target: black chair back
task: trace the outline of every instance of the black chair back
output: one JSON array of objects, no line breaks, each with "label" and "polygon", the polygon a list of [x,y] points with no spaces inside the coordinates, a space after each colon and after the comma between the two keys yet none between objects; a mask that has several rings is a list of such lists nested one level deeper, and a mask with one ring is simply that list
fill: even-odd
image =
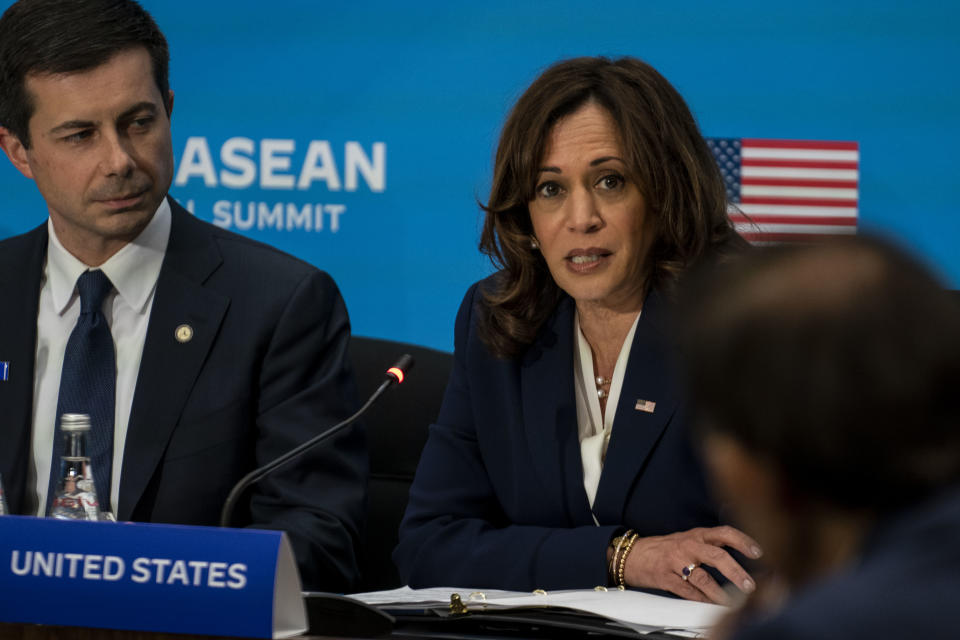
[{"label": "black chair back", "polygon": [[390,556],[398,540],[398,528],[408,500],[408,494],[427,435],[429,425],[437,418],[453,360],[451,354],[424,347],[392,341],[354,336],[351,340],[350,354],[361,400],[369,396],[384,379],[386,370],[403,354],[408,353],[414,357],[414,367],[401,385],[388,391],[362,419],[366,429],[370,458],[367,520],[359,552],[361,578],[357,592],[392,589],[403,585]]}]

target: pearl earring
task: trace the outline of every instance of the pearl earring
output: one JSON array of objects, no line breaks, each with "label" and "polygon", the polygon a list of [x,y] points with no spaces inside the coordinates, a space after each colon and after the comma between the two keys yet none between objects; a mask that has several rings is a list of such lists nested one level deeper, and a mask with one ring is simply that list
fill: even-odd
[{"label": "pearl earring", "polygon": [[536,250],[537,250],[541,247],[535,237],[531,236],[530,245],[531,249]]}]

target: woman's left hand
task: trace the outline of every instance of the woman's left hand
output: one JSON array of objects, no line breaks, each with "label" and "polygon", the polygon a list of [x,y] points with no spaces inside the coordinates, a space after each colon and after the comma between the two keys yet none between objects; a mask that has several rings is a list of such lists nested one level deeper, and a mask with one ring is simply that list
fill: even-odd
[{"label": "woman's left hand", "polygon": [[630,550],[624,569],[624,580],[628,586],[666,590],[687,599],[722,604],[730,604],[730,598],[708,572],[699,565],[705,564],[715,568],[744,593],[752,593],[756,587],[753,579],[723,547],[731,547],[751,558],[758,558],[762,553],[757,542],[739,530],[729,526],[698,528],[666,535],[638,538]]}]

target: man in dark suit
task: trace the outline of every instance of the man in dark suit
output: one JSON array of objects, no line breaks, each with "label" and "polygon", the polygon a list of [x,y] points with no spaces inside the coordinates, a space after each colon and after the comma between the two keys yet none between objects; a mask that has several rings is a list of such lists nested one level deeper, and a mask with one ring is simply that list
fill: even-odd
[{"label": "man in dark suit", "polygon": [[865,238],[851,238],[820,246],[767,248],[694,287],[683,316],[692,389],[700,411],[708,462],[718,487],[738,517],[763,546],[773,576],[758,581],[758,590],[734,621],[711,636],[722,639],[735,626],[737,640],[816,639],[957,638],[960,623],[960,469],[960,306],[922,265],[889,244]]},{"label": "man in dark suit", "polygon": [[[57,423],[64,410],[93,414],[92,448],[97,485],[100,506],[123,520],[215,525],[229,488],[246,473],[348,416],[355,407],[355,391],[347,360],[349,323],[341,296],[329,275],[272,248],[198,221],[166,195],[174,172],[169,116],[174,102],[167,83],[168,45],[152,19],[134,0],[19,0],[0,17],[0,145],[18,170],[36,183],[49,208],[49,221],[31,232],[0,242],[0,358],[7,364],[0,388],[0,471],[12,513],[46,514],[57,470]],[[332,591],[348,590],[356,577],[355,548],[363,513],[367,461],[361,432],[352,429],[257,485],[234,518],[236,523],[285,530],[289,534],[305,586]],[[115,374],[115,393],[107,394],[108,428],[99,425],[98,406],[66,406],[67,362],[83,317],[105,320],[113,342],[106,355]],[[90,305],[84,287],[93,277],[107,284]]]}]

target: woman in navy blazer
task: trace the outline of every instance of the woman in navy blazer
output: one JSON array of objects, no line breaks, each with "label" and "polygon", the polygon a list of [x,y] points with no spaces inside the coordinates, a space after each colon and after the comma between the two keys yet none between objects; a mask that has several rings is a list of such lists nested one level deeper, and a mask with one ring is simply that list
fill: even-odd
[{"label": "woman in navy blazer", "polygon": [[714,160],[681,96],[653,68],[635,59],[580,58],[555,64],[536,80],[513,108],[500,139],[481,247],[501,270],[468,290],[456,320],[454,366],[437,423],[432,426],[411,491],[394,558],[404,579],[414,586],[460,586],[522,590],[590,587],[610,584],[666,590],[693,600],[726,602],[727,596],[703,565],[712,566],[746,592],[754,582],[725,549],[726,545],[755,558],[761,552],[751,537],[719,523],[717,509],[706,488],[701,463],[688,438],[688,412],[678,384],[667,309],[672,286],[685,268],[743,245],[727,216],[724,184]]}]

